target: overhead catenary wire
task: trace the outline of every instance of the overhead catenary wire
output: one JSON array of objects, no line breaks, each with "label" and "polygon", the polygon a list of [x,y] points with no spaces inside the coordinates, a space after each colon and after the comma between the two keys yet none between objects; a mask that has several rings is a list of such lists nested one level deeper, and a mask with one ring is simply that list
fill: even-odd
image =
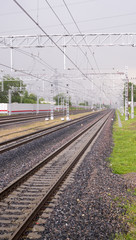
[{"label": "overhead catenary wire", "polygon": [[[79,23],[85,23],[93,21],[99,21],[103,20],[107,19],[106,20],[114,18],[118,18],[123,17],[136,15],[136,12],[129,12],[127,13],[119,14],[108,16],[92,18],[84,20],[78,21],[76,22]],[[98,29],[105,29],[117,27],[126,26],[136,25],[136,22],[133,22],[133,23],[113,26],[112,27],[100,28]],[[0,14],[0,17],[10,15],[15,15],[19,14],[19,11],[15,11],[17,12],[12,12]],[[89,2],[91,1],[87,1],[83,0],[83,2],[72,2],[68,4],[71,5],[75,5],[81,3]],[[38,6],[38,2],[37,5],[37,10],[33,9],[30,9],[30,11],[37,11],[46,10],[46,8],[39,8]],[[59,25],[57,24],[53,24],[55,25],[49,25],[43,26],[47,28],[48,27],[55,27]],[[26,28],[24,29],[20,29],[22,30],[24,31],[29,30],[36,29],[34,28]],[[55,5],[55,8],[58,8],[63,6],[63,4],[59,5]],[[66,22],[65,25],[69,25],[73,24],[73,22]],[[6,31],[6,33],[9,32],[13,32],[13,30],[10,30],[11,31]],[[19,30],[14,30],[16,32],[21,30],[19,29],[17,29]],[[38,1],[40,0],[36,0]],[[2,33],[4,33],[3,31]]]},{"label": "overhead catenary wire", "polygon": [[[92,82],[92,80],[86,76],[87,75],[83,72],[81,70],[68,55],[61,49],[58,45],[45,30],[39,25],[36,21],[23,7],[15,0],[13,0],[24,13],[28,16],[41,31],[45,34],[58,49],[63,53],[66,57],[76,68],[85,78]],[[101,88],[94,83],[94,84],[101,92]],[[106,91],[102,90],[104,93],[105,95],[105,92]]]},{"label": "overhead catenary wire", "polygon": [[19,52],[24,54],[25,55],[26,55],[33,58],[37,61],[42,65],[45,67],[49,67],[47,68],[54,72],[56,71],[55,68],[54,68],[51,66],[46,62],[38,56],[34,54],[29,53],[20,49],[12,48]]},{"label": "overhead catenary wire", "polygon": [[[46,78],[46,80],[36,75],[34,75],[30,73],[28,73],[23,70],[16,70],[18,69],[13,68],[14,72],[18,72],[22,74],[22,73],[26,75],[34,78],[40,80],[48,82],[51,84],[52,84],[52,80],[47,80]],[[79,93],[81,94],[81,91],[79,91],[76,89],[77,90],[70,88],[72,86],[69,86],[70,93],[71,92],[80,94]],[[11,69],[11,67],[7,65],[0,63],[0,66],[10,69]],[[60,84],[58,84],[60,87],[65,89],[66,91],[66,86],[64,86]],[[77,83],[80,87],[82,85],[78,83]],[[87,94],[88,97],[91,95]],[[83,87],[80,89],[83,90]]]},{"label": "overhead catenary wire", "polygon": [[[16,15],[20,13],[17,11],[13,12],[4,13],[0,14],[0,16],[14,15]],[[81,1],[83,2],[79,1],[72,3],[69,4],[71,5],[84,4],[88,2],[90,2],[90,0],[88,0],[84,1],[86,0]],[[58,4],[60,5],[56,5],[55,7],[59,8],[63,6],[62,4]],[[47,11],[47,8],[42,8],[44,7],[38,9],[41,10],[45,10],[46,9]],[[35,9],[30,9],[30,11],[35,11]],[[96,0],[91,0],[94,1],[98,1]]]},{"label": "overhead catenary wire", "polygon": [[[65,6],[71,17],[73,21],[76,26],[76,27],[78,30],[81,35],[82,33],[80,29],[73,16],[65,1],[66,0],[62,0]],[[89,51],[93,57],[94,61],[99,72],[100,74],[100,70],[98,64],[94,55],[94,52],[92,52],[89,46],[86,47],[90,50]],[[101,88],[103,87],[100,87],[100,93],[102,91],[105,95],[106,97],[106,95],[105,91]],[[85,41],[87,40],[83,39],[85,43],[87,42]]]},{"label": "overhead catenary wire", "polygon": [[[78,26],[78,25],[75,20],[72,14],[65,1],[66,0],[62,0],[65,6],[71,17],[73,21],[76,26],[76,27],[78,30],[81,35],[82,33],[79,27]],[[94,54],[89,47],[89,46],[86,47],[90,50],[89,51],[93,57],[94,61],[99,72],[100,74],[100,70],[95,57]],[[106,97],[106,93],[103,89],[101,85],[100,87],[100,94],[102,91],[105,95]],[[87,40],[83,39],[85,43],[87,42],[85,41]]]},{"label": "overhead catenary wire", "polygon": [[[81,89],[81,90],[78,91],[77,89],[73,88],[72,89],[70,84],[69,87],[69,93],[73,93],[75,97],[77,95],[79,98],[79,93],[81,97],[81,91],[82,91],[84,95],[85,92],[85,96],[89,98],[88,99],[90,98],[90,94],[86,93],[89,92],[89,89],[85,89],[83,85],[81,88],[81,84],[80,84],[76,82],[75,83],[79,85],[80,85]],[[50,84],[54,83],[52,81],[52,79],[48,80],[46,78],[46,80],[36,75],[34,75],[30,73],[26,72],[23,70],[18,70],[14,68],[12,69],[16,72],[17,72],[21,73],[22,75],[22,73],[26,75],[36,79],[36,80],[40,80],[48,82]],[[7,65],[0,63],[0,66],[10,69],[11,69],[11,67]],[[59,82],[58,86],[62,88],[65,89],[66,92],[67,88],[68,87],[61,85]],[[111,93],[113,97],[115,97],[117,96],[113,94],[113,91],[112,94],[110,91],[106,93],[110,95],[108,96],[111,97]],[[72,81],[73,83],[73,80]],[[91,92],[91,89],[90,90]]]},{"label": "overhead catenary wire", "polygon": [[[81,35],[82,33],[80,29],[73,16],[65,1],[66,0],[62,0],[64,4],[72,19],[78,30]],[[98,70],[100,73],[100,70],[95,57],[94,58],[94,54],[89,47],[88,45],[87,47],[89,50],[93,57]],[[85,44],[86,42],[86,40],[84,39]]]},{"label": "overhead catenary wire", "polygon": [[[38,62],[45,67],[46,67],[51,71],[55,73],[56,71],[56,69],[51,66],[46,62],[38,56],[34,54],[32,54],[28,52],[21,49],[13,48],[12,46],[12,50],[13,49],[17,52],[23,53],[25,55],[30,57],[34,59]],[[8,46],[7,43],[6,46]]]},{"label": "overhead catenary wire", "polygon": [[[57,45],[57,47],[64,55],[64,52],[53,40],[43,29],[40,25],[39,27],[39,24],[25,11],[29,17],[39,28],[40,29],[44,32],[49,39],[53,42],[56,47]],[[81,71],[81,70],[73,61],[66,53],[65,55],[72,63],[79,71],[85,78],[92,82],[92,80],[86,76],[86,74]],[[99,87],[94,83],[93,83],[100,91],[104,93],[107,98],[105,91],[100,87]],[[15,2],[18,2],[14,0],[12,0]]]},{"label": "overhead catenary wire", "polygon": [[[31,56],[31,54],[27,52],[22,50],[23,49],[16,49],[15,47],[15,50],[24,54],[30,57],[32,57],[38,61],[40,62],[40,59],[43,63],[40,63],[45,65],[43,66],[48,66],[49,69],[53,71],[54,74],[56,74],[56,73],[60,75],[61,77],[61,73],[59,71],[58,73],[58,69],[56,72],[56,68],[52,68],[51,66],[38,56],[33,54]],[[73,83],[75,83],[80,86],[82,85],[80,82],[80,84],[72,80],[70,80],[72,79],[67,77],[67,76],[64,77],[68,78],[68,80],[72,82]],[[16,72],[21,72],[21,73],[24,71],[16,69],[13,68],[13,66],[12,69]],[[32,72],[26,73],[25,71],[25,74],[30,75],[30,74],[28,74]],[[34,76],[36,79],[36,76],[32,75],[31,73],[31,76]],[[12,67],[7,66],[9,68],[11,68]],[[38,57],[39,59],[39,60],[37,59]],[[43,80],[42,78],[41,80]]]},{"label": "overhead catenary wire", "polygon": [[[68,34],[70,35],[70,33],[66,27],[63,23],[60,18],[55,11],[51,5],[48,0],[45,0],[45,1],[48,5],[56,17],[59,21],[60,23]],[[91,67],[92,70],[94,70],[91,63],[90,62],[86,54],[82,49],[76,42],[73,37],[73,40],[76,44],[80,50],[87,59],[88,62]]]},{"label": "overhead catenary wire", "polygon": [[[18,52],[23,53],[25,55],[35,59],[36,60],[42,65],[45,67],[48,67],[51,71],[55,72],[56,70],[56,69],[49,65],[49,64],[39,57],[39,54],[38,56],[34,54],[32,54],[28,52],[21,49],[18,49],[13,47],[11,48]],[[5,43],[6,46],[11,47],[9,45]]]}]

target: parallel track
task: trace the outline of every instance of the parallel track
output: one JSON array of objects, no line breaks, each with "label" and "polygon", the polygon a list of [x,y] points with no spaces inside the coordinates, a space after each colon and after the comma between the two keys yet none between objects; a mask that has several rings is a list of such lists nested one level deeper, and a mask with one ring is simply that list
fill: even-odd
[{"label": "parallel track", "polygon": [[62,183],[71,170],[83,154],[92,141],[103,127],[109,117],[111,112],[109,113],[102,117],[102,116],[92,121],[91,124],[88,124],[87,128],[67,143],[48,157],[35,167],[29,172],[28,172],[19,179],[18,179],[0,193],[0,198],[1,200],[0,205],[2,209],[0,216],[0,221],[2,225],[2,229],[0,239],[19,240],[21,235],[26,229],[32,220],[40,210],[44,204],[48,201],[54,192]]},{"label": "parallel track", "polygon": [[[75,120],[74,120],[67,122],[62,123],[57,125],[58,126],[53,126],[48,128],[36,131],[32,133],[27,134],[22,136],[11,139],[6,141],[0,142],[0,153],[3,153],[10,150],[22,145],[23,144],[30,142],[36,139],[49,134],[64,128],[77,123],[83,120],[83,119],[87,119],[94,116],[95,114],[96,116],[100,113],[93,113],[88,116],[81,117]],[[103,113],[103,112],[101,113],[102,115]]]},{"label": "parallel track", "polygon": [[[0,117],[0,126],[2,127],[10,125],[17,123],[20,123],[33,120],[43,119],[47,117],[49,117],[50,113],[49,110],[48,112],[40,114],[25,114],[22,116],[23,115],[14,116]],[[54,116],[58,116],[62,114],[63,113],[55,113]]]},{"label": "parallel track", "polygon": [[[15,116],[17,115],[13,116],[14,115],[8,116],[0,116],[0,127],[2,127],[12,125],[16,123],[18,124],[21,123],[28,121],[36,120],[41,119],[43,119],[47,117],[49,118],[50,116],[50,111],[48,111],[44,113],[32,114],[24,114],[20,115],[22,114]],[[58,112],[56,111],[55,110],[54,115],[55,117],[62,116],[64,115],[63,111]],[[74,111],[70,111],[70,114],[77,114],[83,112],[88,112],[86,111],[76,110]]]}]

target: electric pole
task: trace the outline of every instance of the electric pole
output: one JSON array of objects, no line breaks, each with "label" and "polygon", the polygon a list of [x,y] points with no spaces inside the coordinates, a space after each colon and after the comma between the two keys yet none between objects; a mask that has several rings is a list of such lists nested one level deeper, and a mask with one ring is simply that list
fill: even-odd
[{"label": "electric pole", "polygon": [[125,71],[125,77],[126,75],[125,84],[125,120],[128,120],[128,69],[126,66]]},{"label": "electric pole", "polygon": [[133,84],[132,82],[131,89],[131,119],[135,118],[134,117],[134,104],[133,91]]},{"label": "electric pole", "polygon": [[66,101],[66,119],[67,121],[70,120],[69,117],[69,97],[68,84],[65,86],[67,86],[67,90]]},{"label": "electric pole", "polygon": [[54,120],[54,116],[53,111],[54,110],[53,103],[53,84],[51,84],[51,103],[50,108],[51,106],[51,110],[50,114],[51,112],[50,119],[53,120]]}]

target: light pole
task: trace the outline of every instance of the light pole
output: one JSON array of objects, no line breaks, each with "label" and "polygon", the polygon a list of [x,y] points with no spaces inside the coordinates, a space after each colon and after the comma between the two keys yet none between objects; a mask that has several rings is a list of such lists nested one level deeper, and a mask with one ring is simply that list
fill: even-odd
[{"label": "light pole", "polygon": [[39,112],[39,96],[37,94],[37,103],[36,114],[40,113]]},{"label": "light pole", "polygon": [[126,66],[125,71],[126,80],[125,83],[125,120],[128,120],[128,69]]},{"label": "light pole", "polygon": [[8,91],[9,104],[9,115],[11,115],[11,96],[12,90],[10,88]]},{"label": "light pole", "polygon": [[131,89],[131,119],[135,118],[134,117],[134,104],[133,91],[133,84],[132,82]]},{"label": "light pole", "polygon": [[66,100],[66,119],[67,121],[70,120],[69,115],[69,97],[68,84],[66,84],[67,89]]},{"label": "light pole", "polygon": [[54,110],[53,107],[53,84],[51,82],[51,102],[50,100],[51,104],[50,106],[51,108],[50,114],[51,112],[50,116],[50,119],[53,120],[54,120],[54,116],[53,111]]},{"label": "light pole", "polygon": [[59,95],[58,97],[58,113],[59,111]]}]

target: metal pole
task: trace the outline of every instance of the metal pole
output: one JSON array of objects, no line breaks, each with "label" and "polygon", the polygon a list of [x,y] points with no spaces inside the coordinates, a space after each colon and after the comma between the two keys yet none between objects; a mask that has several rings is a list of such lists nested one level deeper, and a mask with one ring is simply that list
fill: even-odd
[{"label": "metal pole", "polygon": [[63,53],[64,59],[64,71],[66,68],[66,54],[65,56],[66,52],[66,48],[65,41],[65,36],[64,38],[64,45],[63,49],[64,55]]},{"label": "metal pole", "polygon": [[12,90],[10,88],[8,92],[9,102],[9,115],[11,115],[11,96]]},{"label": "metal pole", "polygon": [[59,111],[59,95],[58,97],[58,113]]},{"label": "metal pole", "polygon": [[68,84],[65,86],[67,86],[67,90],[66,101],[66,119],[67,121],[70,120],[69,115],[69,95],[68,88]]},{"label": "metal pole", "polygon": [[126,79],[125,86],[125,120],[128,120],[128,83]]},{"label": "metal pole", "polygon": [[11,43],[10,54],[11,68],[11,72],[13,72],[13,49],[12,44],[13,46],[13,40],[11,38]]},{"label": "metal pole", "polygon": [[131,89],[131,119],[135,118],[134,117],[134,104],[133,91],[133,84],[132,82]]},{"label": "metal pole", "polygon": [[128,77],[127,70],[128,70],[126,66],[126,74],[125,72],[126,77],[125,88],[125,120],[128,120]]},{"label": "metal pole", "polygon": [[100,101],[100,111],[102,107],[102,105],[101,107],[102,95],[102,83],[100,81],[100,99],[99,97]]},{"label": "metal pole", "polygon": [[61,97],[61,112],[63,107],[62,102],[62,95]]},{"label": "metal pole", "polygon": [[124,95],[122,95],[122,117],[124,114]]},{"label": "metal pole", "polygon": [[50,114],[51,112],[50,119],[53,120],[54,120],[54,114],[53,109],[54,111],[53,106],[53,84],[51,84],[51,106],[50,104],[51,109]]},{"label": "metal pole", "polygon": [[128,120],[128,67],[125,67],[125,74],[126,78],[125,89],[125,120]]},{"label": "metal pole", "polygon": [[63,106],[63,117],[64,115],[64,97],[63,100],[63,104],[62,102]]},{"label": "metal pole", "polygon": [[36,112],[38,115],[39,111],[39,96],[37,94],[37,105]]},{"label": "metal pole", "polygon": [[94,101],[93,100],[94,100],[92,96],[92,107],[91,106],[92,110],[94,106]]}]

